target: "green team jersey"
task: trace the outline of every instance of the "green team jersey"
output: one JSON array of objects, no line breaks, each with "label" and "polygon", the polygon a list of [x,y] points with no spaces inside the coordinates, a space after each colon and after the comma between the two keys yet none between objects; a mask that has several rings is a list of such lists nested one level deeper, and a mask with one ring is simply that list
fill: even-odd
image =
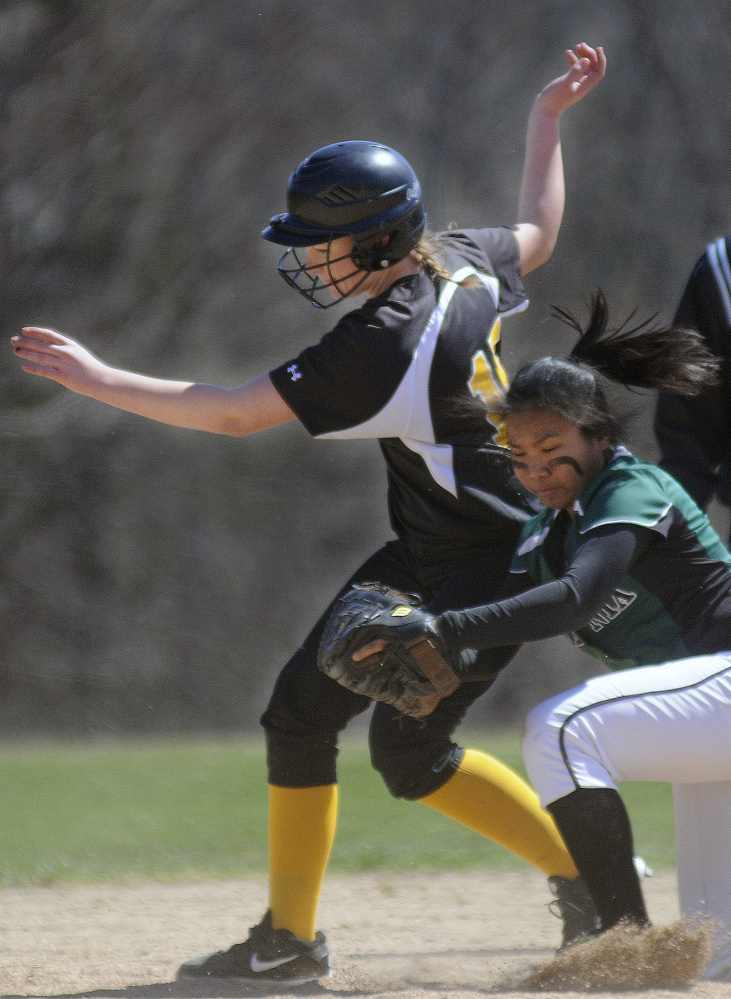
[{"label": "green team jersey", "polygon": [[611,597],[589,622],[568,637],[613,669],[652,664],[731,649],[731,556],[696,503],[668,473],[619,447],[605,469],[590,482],[575,504],[563,544],[563,567],[548,556],[551,532],[559,512],[547,508],[525,523],[511,572],[527,575],[533,585],[555,581],[571,560],[582,535],[593,528],[614,524],[638,525],[657,533],[659,539],[642,553]]}]

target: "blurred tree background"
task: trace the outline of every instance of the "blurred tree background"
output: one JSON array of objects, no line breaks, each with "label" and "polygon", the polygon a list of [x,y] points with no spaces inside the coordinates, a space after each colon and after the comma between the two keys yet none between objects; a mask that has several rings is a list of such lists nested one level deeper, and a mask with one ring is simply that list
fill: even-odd
[{"label": "blurred tree background", "polygon": [[[376,443],[313,442],[297,423],[240,441],[169,428],[118,412],[21,372],[7,339],[24,324],[51,325],[79,338],[108,362],[157,375],[235,385],[282,362],[330,328],[336,308],[323,315],[285,288],[275,270],[277,250],[258,236],[270,216],[282,210],[289,172],[312,150],[339,139],[368,138],[394,146],[410,160],[422,180],[432,228],[514,222],[527,117],[537,89],[564,70],[564,50],[582,40],[605,46],[610,66],[604,83],[566,116],[563,130],[569,200],[558,247],[550,263],[526,280],[533,307],[504,325],[504,357],[511,372],[525,359],[567,347],[571,336],[548,318],[551,302],[581,313],[589,291],[601,284],[619,317],[635,308],[670,319],[691,265],[709,240],[731,230],[729,186],[731,5],[727,0],[464,0],[451,6],[429,0],[313,0],[125,0],[5,0],[0,7],[0,297],[6,341],[0,352],[1,539],[0,732],[5,736],[218,731],[254,729],[277,672],[341,582],[390,532],[385,513],[385,479]],[[478,724],[515,723],[534,702],[593,670],[563,639],[527,648],[470,716]],[[652,459],[651,396],[633,396],[632,447]]]}]

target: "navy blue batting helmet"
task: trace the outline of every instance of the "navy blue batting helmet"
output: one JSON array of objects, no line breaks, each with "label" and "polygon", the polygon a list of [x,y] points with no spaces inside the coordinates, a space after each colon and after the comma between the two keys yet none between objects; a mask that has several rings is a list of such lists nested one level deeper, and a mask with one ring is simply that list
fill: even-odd
[{"label": "navy blue batting helmet", "polygon": [[426,225],[426,215],[418,178],[408,162],[398,153],[385,145],[368,141],[343,141],[319,149],[306,158],[290,176],[287,197],[287,212],[273,217],[262,235],[271,242],[292,247],[304,247],[327,242],[344,235],[350,235],[354,242],[353,260],[360,269],[371,271],[389,266],[406,257],[415,248]]}]

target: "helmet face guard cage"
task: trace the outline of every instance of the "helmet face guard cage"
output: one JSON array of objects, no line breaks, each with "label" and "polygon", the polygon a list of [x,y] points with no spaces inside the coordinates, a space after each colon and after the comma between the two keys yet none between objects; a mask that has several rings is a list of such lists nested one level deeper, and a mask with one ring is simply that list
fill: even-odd
[{"label": "helmet face guard cage", "polygon": [[[331,258],[330,254],[333,238],[327,241],[326,260],[318,266],[318,270],[326,269],[331,280],[325,282],[318,274],[314,273],[314,267],[307,265],[307,248],[289,247],[278,261],[277,270],[287,284],[306,298],[317,308],[325,309],[337,304],[343,299],[356,293],[368,276],[371,270],[360,270],[352,260],[352,251],[338,257]],[[337,279],[332,276],[330,265],[349,259],[353,265],[353,270]],[[359,274],[360,279],[345,290],[340,287]]]}]

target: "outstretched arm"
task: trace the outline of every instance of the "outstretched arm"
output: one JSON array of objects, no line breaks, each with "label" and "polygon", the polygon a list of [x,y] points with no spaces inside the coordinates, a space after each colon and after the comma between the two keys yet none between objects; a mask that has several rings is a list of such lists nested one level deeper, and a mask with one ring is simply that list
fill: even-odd
[{"label": "outstretched arm", "polygon": [[[586,625],[596,612],[608,602],[636,560],[657,537],[650,529],[630,524],[612,524],[594,528],[585,534],[562,578],[526,589],[517,595],[503,598],[486,605],[460,610],[448,610],[429,620],[448,653],[457,654],[466,649],[491,649],[544,639],[572,632]],[[382,638],[365,645],[352,655],[355,662],[381,651],[388,644]],[[390,640],[399,640],[398,629],[392,626]],[[462,679],[477,679],[481,677],[462,671]]]},{"label": "outstretched arm", "polygon": [[565,198],[564,172],[559,129],[559,120],[564,111],[584,97],[605,76],[606,60],[602,47],[595,49],[584,43],[566,53],[569,64],[568,72],[545,86],[535,100],[528,123],[525,158],[518,213],[517,237],[520,251],[521,271],[525,275],[548,260],[554,248],[562,220]]},{"label": "outstretched arm", "polygon": [[132,413],[172,425],[235,436],[243,436],[262,429],[294,420],[296,416],[277,392],[267,373],[239,387],[226,388],[213,385],[158,379],[108,366],[76,341],[51,329],[29,327],[11,340],[16,355],[23,359],[22,370],[55,381],[76,392]]},{"label": "outstretched arm", "polygon": [[650,529],[636,525],[620,523],[596,527],[585,534],[563,576],[551,582],[537,585],[516,596],[490,604],[461,611],[446,611],[437,618],[435,623],[448,649],[489,648],[539,640],[573,632],[585,626],[600,609],[605,606],[639,557],[658,537]]}]

